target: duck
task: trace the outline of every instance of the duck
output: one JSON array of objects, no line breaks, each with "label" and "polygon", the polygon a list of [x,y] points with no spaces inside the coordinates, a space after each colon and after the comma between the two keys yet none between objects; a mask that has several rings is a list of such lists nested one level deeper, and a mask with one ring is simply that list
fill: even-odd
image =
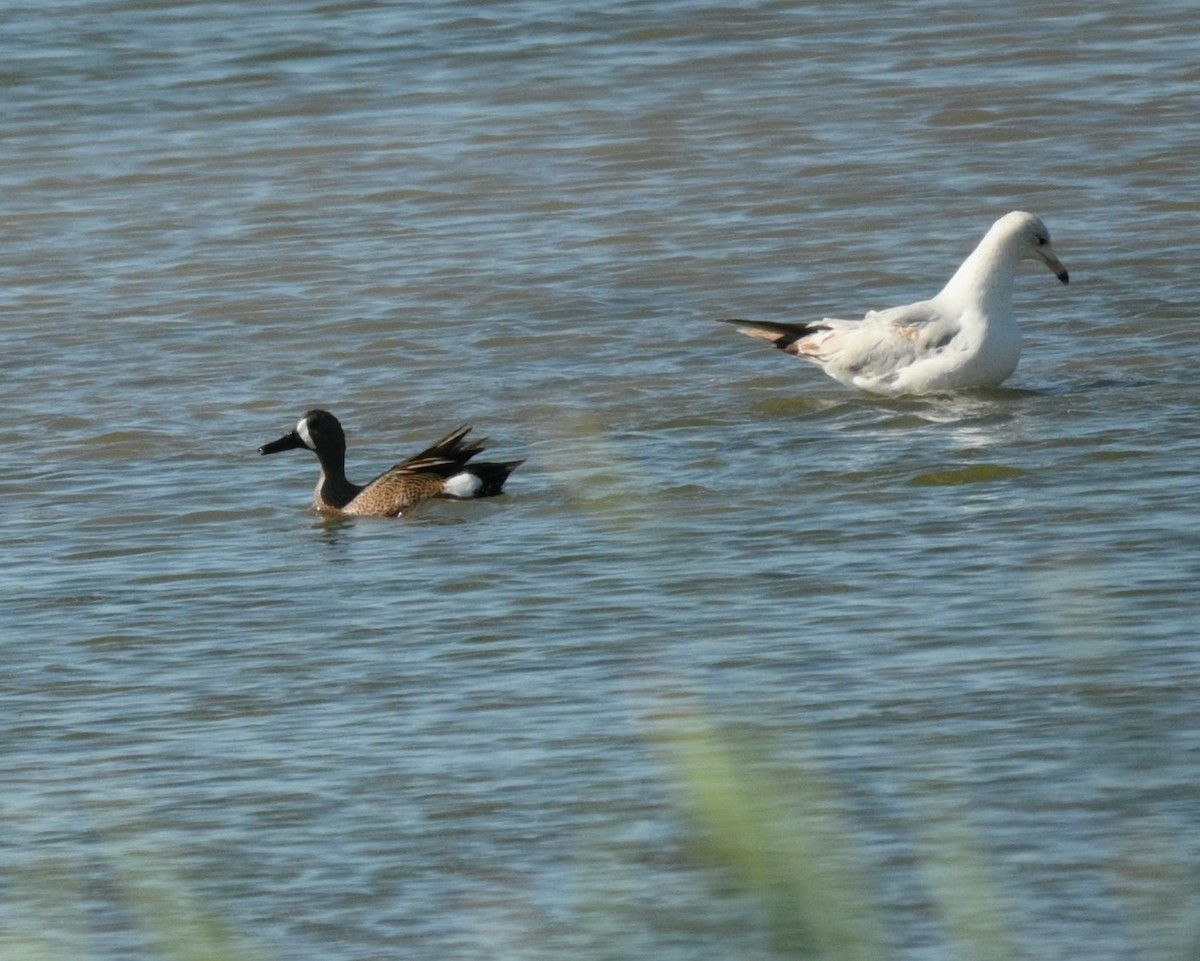
[{"label": "duck", "polygon": [[455,429],[427,448],[393,466],[363,486],[347,480],[345,469],[346,438],[342,425],[332,413],[321,409],[313,409],[306,412],[290,432],[258,449],[262,456],[293,449],[307,449],[315,453],[320,463],[320,476],[314,492],[312,509],[321,515],[398,517],[423,501],[433,498],[471,499],[500,495],[508,475],[524,461],[468,463],[484,449],[485,439],[467,441],[470,424]]},{"label": "duck", "polygon": [[868,313],[860,320],[827,318],[802,324],[722,318],[748,336],[765,340],[781,351],[820,366],[828,376],[843,384],[870,393],[892,396],[935,393],[1000,386],[1016,369],[1022,348],[1022,336],[1012,307],[1012,292],[1018,264],[1027,259],[1042,263],[1065,285],[1070,275],[1053,248],[1048,229],[1039,217],[1024,211],[1012,211],[996,221],[938,294],[928,300]]}]

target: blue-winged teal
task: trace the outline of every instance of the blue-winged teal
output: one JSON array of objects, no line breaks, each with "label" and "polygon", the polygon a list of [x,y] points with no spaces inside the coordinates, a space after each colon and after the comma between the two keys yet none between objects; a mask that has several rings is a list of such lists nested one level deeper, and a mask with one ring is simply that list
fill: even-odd
[{"label": "blue-winged teal", "polygon": [[419,502],[433,497],[476,498],[500,494],[507,476],[524,461],[467,464],[483,448],[484,440],[465,442],[470,426],[460,427],[421,452],[397,464],[363,486],[351,483],[345,476],[345,434],[339,420],[327,411],[316,409],[307,412],[290,433],[258,449],[264,455],[296,448],[305,448],[315,452],[320,462],[321,474],[315,490],[313,506],[317,512],[334,515],[398,516]]},{"label": "blue-winged teal", "polygon": [[765,339],[781,350],[820,365],[828,375],[849,386],[886,395],[918,394],[999,385],[1016,370],[1023,340],[1012,307],[1012,287],[1019,261],[1034,260],[1045,264],[1064,285],[1069,273],[1054,253],[1047,228],[1038,217],[1017,210],[996,221],[944,288],[930,300],[870,313],[860,320],[827,319],[802,324],[730,320],[751,336]]}]

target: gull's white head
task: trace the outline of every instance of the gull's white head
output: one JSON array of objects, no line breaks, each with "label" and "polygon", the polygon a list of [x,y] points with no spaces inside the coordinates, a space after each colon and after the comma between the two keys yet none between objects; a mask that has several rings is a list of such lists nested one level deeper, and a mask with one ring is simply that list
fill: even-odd
[{"label": "gull's white head", "polygon": [[989,233],[997,237],[998,241],[1006,246],[1011,246],[1018,254],[1019,260],[1032,259],[1044,263],[1062,283],[1067,284],[1069,279],[1068,271],[1058,258],[1053,249],[1049,232],[1041,219],[1027,212],[1013,211],[996,221]]}]

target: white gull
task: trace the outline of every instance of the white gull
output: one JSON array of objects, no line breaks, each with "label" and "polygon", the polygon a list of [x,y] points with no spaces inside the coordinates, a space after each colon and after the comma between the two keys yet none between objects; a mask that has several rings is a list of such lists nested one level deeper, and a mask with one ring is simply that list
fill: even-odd
[{"label": "white gull", "polygon": [[870,392],[895,396],[997,386],[1014,373],[1023,341],[1012,307],[1012,287],[1018,263],[1027,259],[1042,261],[1066,285],[1069,274],[1054,252],[1048,230],[1040,219],[1026,212],[1011,212],[995,222],[943,289],[931,300],[869,313],[861,320],[826,319],[800,324],[742,320],[725,320],[741,327],[741,333],[768,340],[779,349],[820,365],[828,375],[844,384]]}]

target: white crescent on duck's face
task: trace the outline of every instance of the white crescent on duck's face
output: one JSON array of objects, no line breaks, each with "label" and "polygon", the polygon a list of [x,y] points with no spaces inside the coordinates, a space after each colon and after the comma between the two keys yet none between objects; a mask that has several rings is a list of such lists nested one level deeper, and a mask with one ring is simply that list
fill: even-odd
[{"label": "white crescent on duck's face", "polygon": [[307,416],[299,421],[295,429],[297,434],[308,449],[315,451],[316,447],[312,440],[307,421]]}]

